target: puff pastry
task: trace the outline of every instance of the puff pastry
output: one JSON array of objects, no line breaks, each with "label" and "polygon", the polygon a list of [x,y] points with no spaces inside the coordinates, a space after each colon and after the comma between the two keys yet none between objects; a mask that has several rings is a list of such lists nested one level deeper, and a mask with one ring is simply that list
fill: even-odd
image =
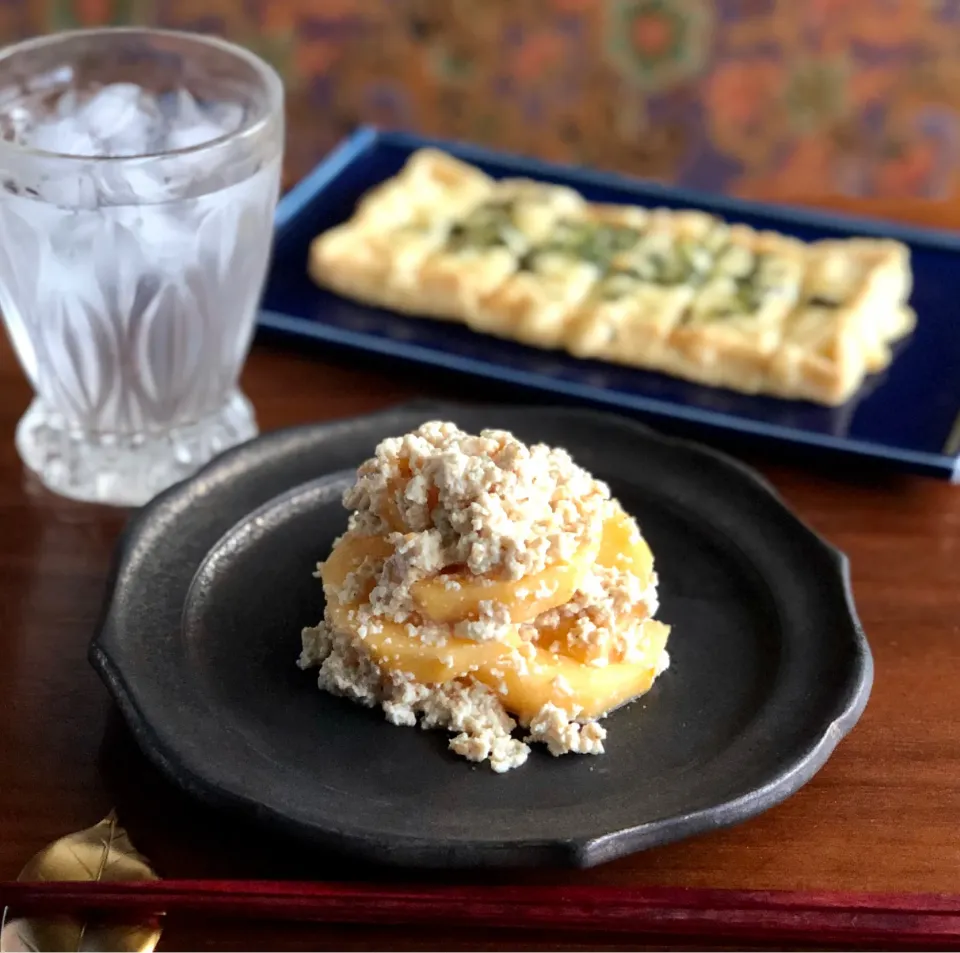
[{"label": "puff pastry", "polygon": [[477,331],[539,347],[565,350],[573,355],[659,371],[693,381],[744,392],[837,405],[849,399],[867,376],[891,363],[891,344],[914,329],[915,317],[907,303],[912,283],[908,248],[894,240],[858,238],[807,243],[786,236],[726,222],[704,212],[595,204],[569,188],[521,179],[493,180],[481,171],[442,152],[426,148],[413,154],[399,174],[365,195],[350,220],[321,234],[311,244],[308,270],[318,284],[355,299],[412,315],[458,321]]}]

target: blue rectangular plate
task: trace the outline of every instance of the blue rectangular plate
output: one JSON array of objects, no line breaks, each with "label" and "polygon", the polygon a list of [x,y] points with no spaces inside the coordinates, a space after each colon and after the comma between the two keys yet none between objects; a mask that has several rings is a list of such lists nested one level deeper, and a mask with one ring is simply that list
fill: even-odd
[{"label": "blue rectangular plate", "polygon": [[[275,252],[259,326],[297,338],[318,340],[658,418],[685,422],[706,433],[717,430],[882,461],[928,475],[956,480],[960,465],[960,327],[955,312],[960,296],[960,236],[808,211],[749,203],[506,155],[471,146],[363,128],[344,142],[282,200],[278,209]],[[572,186],[592,201],[700,208],[725,218],[809,240],[860,235],[893,237],[910,245],[916,286],[910,302],[919,315],[917,331],[897,347],[897,355],[888,371],[869,380],[854,399],[839,408],[744,395],[698,385],[659,374],[570,357],[561,352],[543,351],[476,333],[458,325],[408,317],[349,301],[315,286],[306,272],[308,244],[317,234],[349,217],[358,199],[370,188],[398,172],[413,150],[433,145],[476,165],[495,177],[519,175]]]}]

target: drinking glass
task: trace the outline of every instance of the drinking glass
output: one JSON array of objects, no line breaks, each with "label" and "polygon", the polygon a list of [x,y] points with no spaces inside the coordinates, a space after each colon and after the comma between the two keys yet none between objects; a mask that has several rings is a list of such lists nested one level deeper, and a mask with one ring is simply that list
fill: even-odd
[{"label": "drinking glass", "polygon": [[283,137],[283,89],[279,76],[252,53],[216,38],[151,29],[107,29],[70,32],[21,43],[0,52],[0,309],[19,359],[36,393],[16,432],[19,455],[50,489],[73,498],[135,506],[192,472],[217,453],[257,433],[252,407],[237,386],[249,345],[271,245],[273,216],[279,188]]}]

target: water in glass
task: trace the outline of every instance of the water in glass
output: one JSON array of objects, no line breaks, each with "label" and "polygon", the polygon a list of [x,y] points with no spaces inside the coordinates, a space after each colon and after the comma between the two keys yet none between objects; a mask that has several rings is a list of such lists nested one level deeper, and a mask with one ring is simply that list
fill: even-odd
[{"label": "water in glass", "polygon": [[272,220],[280,179],[280,140],[242,142],[251,106],[240,99],[195,96],[185,85],[156,91],[132,82],[108,82],[80,90],[69,80],[61,90],[35,89],[5,110],[4,137],[17,161],[0,164],[0,309],[37,398],[18,428],[17,443],[24,460],[51,487],[74,497],[136,505],[197,468],[214,454],[255,434],[252,408],[237,388],[237,378],[249,345],[272,237]]}]

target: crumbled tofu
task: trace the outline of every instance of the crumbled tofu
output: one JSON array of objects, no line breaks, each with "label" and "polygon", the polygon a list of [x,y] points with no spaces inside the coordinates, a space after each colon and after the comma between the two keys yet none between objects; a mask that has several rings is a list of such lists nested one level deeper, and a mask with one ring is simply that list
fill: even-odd
[{"label": "crumbled tofu", "polygon": [[451,739],[449,746],[451,750],[469,760],[477,762],[489,759],[491,767],[496,773],[503,773],[526,763],[530,750],[528,745],[511,737],[490,735],[486,736],[470,735],[462,733]]},{"label": "crumbled tofu", "polygon": [[465,620],[458,623],[454,626],[454,632],[459,637],[479,641],[502,640],[506,631],[512,624],[507,606],[490,600],[479,600],[478,605],[478,618],[474,620]]},{"label": "crumbled tofu", "polygon": [[[388,721],[399,726],[415,726],[419,717],[422,728],[441,727],[458,733],[450,742],[450,749],[471,761],[489,760],[492,770],[501,773],[524,764],[529,754],[529,746],[511,736],[517,724],[505,710],[497,695],[481,683],[458,680],[438,685],[424,685],[401,673],[384,672],[358,649],[347,635],[331,633],[323,623],[315,627],[304,629],[302,635],[303,648],[299,663],[301,668],[319,666],[318,687],[332,694],[346,697],[369,707],[380,704]],[[569,753],[602,754],[606,730],[597,722],[578,723],[572,713],[548,702],[530,723],[526,741],[543,742],[554,757]]]},{"label": "crumbled tofu", "polygon": [[566,695],[572,695],[573,691],[567,679],[562,675],[556,675],[552,681],[554,688],[559,692]]},{"label": "crumbled tofu", "polygon": [[546,599],[553,595],[556,591],[556,586],[550,586],[545,581],[541,581],[535,593],[536,598],[541,599]]},{"label": "crumbled tofu", "polygon": [[[478,436],[467,434],[452,424],[433,421],[402,437],[385,440],[376,449],[375,456],[360,466],[355,484],[344,494],[344,505],[354,511],[350,529],[376,535],[391,531],[409,535],[410,561],[462,565],[478,576],[498,570],[511,580],[544,570],[549,564],[569,559],[581,544],[585,530],[595,530],[611,497],[607,486],[573,463],[566,451],[539,444],[527,446],[505,431],[485,430]],[[430,536],[429,542],[417,542],[420,536]]]},{"label": "crumbled tofu", "polygon": [[342,604],[357,602],[372,586],[382,571],[383,561],[366,556],[359,567],[347,575],[342,586],[335,592],[331,592],[328,597],[335,598]]},{"label": "crumbled tofu", "polygon": [[299,662],[301,668],[319,667],[318,684],[321,689],[370,707],[380,704],[387,720],[398,726],[415,726],[419,716],[421,728],[445,728],[458,734],[450,742],[451,750],[473,761],[489,760],[492,770],[501,773],[524,764],[530,748],[510,734],[517,726],[496,695],[483,683],[458,680],[436,685],[419,684],[408,674],[382,671],[369,657],[364,655],[347,633],[333,633],[323,624],[302,631],[302,650]]},{"label": "crumbled tofu", "polygon": [[[653,617],[658,608],[656,575],[652,573],[650,583],[645,588],[636,576],[625,570],[594,566],[568,602],[541,614],[535,621],[539,628],[565,630],[566,650],[575,649],[591,664],[605,665],[611,661],[626,662],[638,660],[643,653],[644,621]],[[551,651],[557,652],[564,648],[559,641],[551,644]]]},{"label": "crumbled tofu", "polygon": [[380,689],[381,678],[379,669],[372,660],[361,651],[356,643],[345,633],[332,632],[324,623],[312,628],[304,629],[302,635],[303,649],[299,663],[301,668],[319,665],[318,685],[322,689],[332,694],[346,697],[371,708],[381,700]]},{"label": "crumbled tofu", "polygon": [[582,725],[575,721],[572,714],[551,703],[546,703],[531,721],[529,727],[529,734],[525,740],[545,743],[550,754],[556,757],[568,753],[593,754],[603,754],[603,742],[606,737],[606,731],[597,721],[589,721]]},{"label": "crumbled tofu", "polygon": [[[456,754],[503,773],[526,762],[531,742],[544,743],[551,754],[602,754],[606,730],[585,716],[571,679],[558,674],[541,647],[543,634],[556,630],[548,652],[598,666],[614,661],[649,660],[660,642],[649,641],[643,627],[657,609],[655,574],[644,584],[629,570],[630,561],[614,560],[625,569],[596,565],[578,572],[578,588],[567,602],[526,621],[512,621],[517,599],[548,600],[557,593],[558,582],[521,580],[568,562],[588,541],[597,546],[606,520],[620,511],[605,485],[574,464],[567,453],[538,444],[528,447],[506,432],[489,430],[472,437],[451,424],[432,422],[405,436],[381,442],[373,458],[360,467],[355,485],[344,494],[344,505],[352,509],[348,532],[337,544],[356,546],[345,575],[325,573],[319,565],[327,606],[323,622],[302,632],[301,668],[316,668],[319,688],[370,707],[379,706],[393,725],[445,728],[453,734],[448,746]],[[557,703],[545,703],[530,722],[520,720],[527,737],[517,738],[518,725],[505,706],[510,700],[509,678],[548,675]],[[478,599],[472,592],[469,613],[431,619],[422,580],[438,580],[444,592],[496,585],[496,598]],[[437,663],[445,668],[447,681],[421,681],[411,672],[435,672]],[[477,645],[465,650],[464,639],[479,643],[500,642],[493,654]],[[670,664],[666,651],[661,652],[657,675]],[[628,535],[630,543],[640,542],[635,526]]]}]

